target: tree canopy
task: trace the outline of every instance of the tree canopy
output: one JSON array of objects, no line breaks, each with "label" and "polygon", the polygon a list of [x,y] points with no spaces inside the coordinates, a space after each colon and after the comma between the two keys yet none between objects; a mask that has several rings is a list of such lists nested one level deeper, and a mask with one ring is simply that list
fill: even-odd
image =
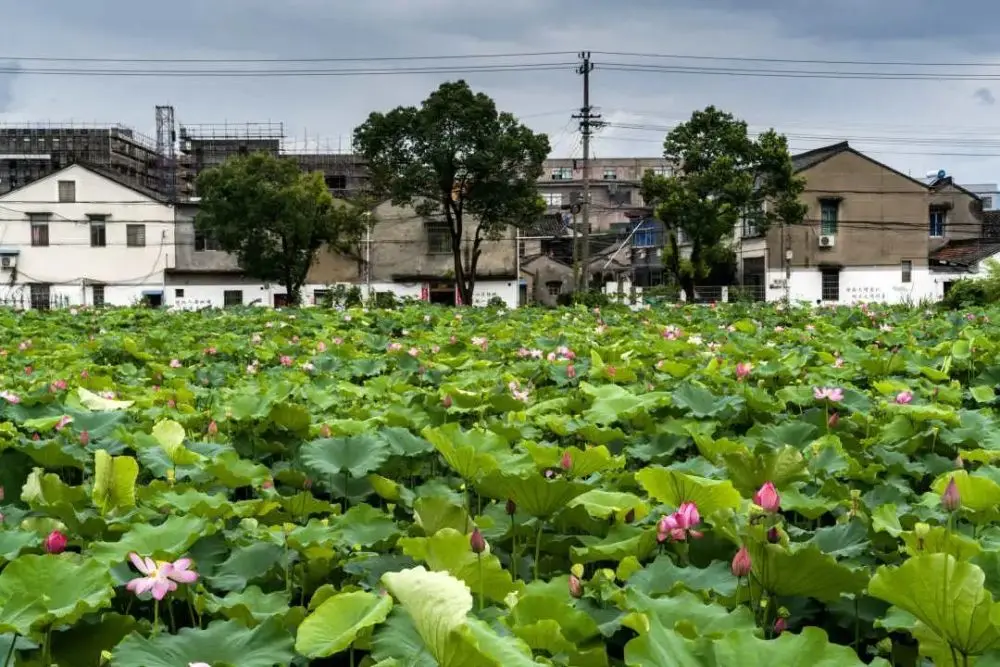
[{"label": "tree canopy", "polygon": [[499,111],[490,96],[472,91],[465,81],[445,82],[418,106],[399,107],[385,113],[374,111],[354,133],[355,148],[367,160],[373,191],[399,205],[412,205],[422,215],[435,217],[449,226],[456,284],[464,304],[471,304],[483,241],[503,238],[511,226],[522,227],[533,224],[545,210],[536,186],[549,150],[549,139],[519,123],[514,115]]},{"label": "tree canopy", "polygon": [[[695,282],[707,274],[711,257],[728,248],[737,224],[744,220],[763,234],[775,223],[799,224],[805,215],[806,207],[799,199],[804,187],[803,179],[796,177],[785,137],[770,129],[752,139],[745,122],[713,106],[694,112],[689,120],[670,131],[664,140],[664,157],[675,165],[674,173],[669,176],[647,173],[642,182],[642,196],[655,207],[656,215],[664,224],[668,241],[665,251],[665,266],[692,300]],[[678,232],[690,246],[690,257],[684,260],[680,254]]]},{"label": "tree canopy", "polygon": [[289,303],[293,305],[300,303],[302,288],[319,249],[326,244],[334,250],[356,238],[364,223],[362,211],[348,203],[335,200],[329,192],[320,173],[303,173],[294,161],[262,152],[233,158],[200,174],[197,183],[201,204],[195,221],[196,229],[214,238],[223,250],[235,255],[242,270],[249,276],[283,285],[286,289]]}]

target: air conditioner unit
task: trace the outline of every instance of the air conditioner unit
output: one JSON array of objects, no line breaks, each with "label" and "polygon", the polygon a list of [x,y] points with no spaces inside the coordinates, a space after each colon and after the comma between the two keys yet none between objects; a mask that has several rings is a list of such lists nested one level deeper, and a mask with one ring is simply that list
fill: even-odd
[{"label": "air conditioner unit", "polygon": [[819,238],[819,246],[822,248],[831,248],[835,246],[835,242],[836,238],[834,235],[821,235]]},{"label": "air conditioner unit", "polygon": [[0,257],[0,269],[7,270],[15,268],[16,264],[16,256],[12,255],[4,255]]}]

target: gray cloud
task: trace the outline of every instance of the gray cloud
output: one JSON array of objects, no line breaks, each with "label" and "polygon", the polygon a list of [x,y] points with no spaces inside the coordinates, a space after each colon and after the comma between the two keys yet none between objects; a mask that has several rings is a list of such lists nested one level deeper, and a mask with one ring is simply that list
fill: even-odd
[{"label": "gray cloud", "polygon": [[0,61],[0,113],[4,113],[11,109],[14,101],[14,84],[18,76],[18,72],[22,69],[18,63],[14,62],[4,62]]},{"label": "gray cloud", "polygon": [[[970,0],[960,10],[931,0],[843,0],[834,7],[806,0],[713,0],[630,0],[626,7],[603,0],[504,0],[502,5],[464,0],[385,0],[375,3],[331,3],[325,0],[242,0],[238,3],[173,0],[167,12],[123,0],[106,0],[97,14],[84,3],[52,0],[42,3],[15,3],[0,23],[3,56],[44,55],[137,58],[233,58],[348,57],[568,51],[568,56],[534,57],[527,61],[573,61],[579,49],[829,60],[967,61],[1000,59],[990,38],[1000,7]],[[905,138],[953,135],[978,125],[983,136],[994,136],[997,124],[981,92],[983,81],[880,81],[759,78],[718,75],[615,71],[607,65],[630,58],[596,53],[591,100],[608,118],[640,129],[606,128],[593,143],[596,155],[659,154],[665,128],[689,116],[693,109],[715,104],[759,127],[775,126],[788,134],[793,148],[806,149],[841,138],[906,172],[920,173],[946,162],[949,171],[973,181],[996,181],[1000,159],[969,157],[968,141],[907,142]],[[181,122],[282,120],[290,135],[347,147],[352,129],[372,110],[417,103],[445,79],[464,78],[536,129],[550,133],[558,154],[580,153],[571,115],[581,103],[581,79],[568,68],[554,72],[458,73],[324,77],[214,78],[70,77],[21,74],[17,77],[17,114],[11,112],[9,79],[0,78],[0,108],[6,121],[68,119],[124,122],[151,134],[154,104],[173,103]],[[377,63],[316,63],[308,67],[415,66],[427,61]],[[83,66],[79,64],[24,62],[24,67]],[[758,62],[694,64],[763,67]],[[457,67],[477,61],[447,61]],[[644,63],[677,64],[652,58]]]},{"label": "gray cloud", "polygon": [[981,103],[992,107],[996,102],[996,98],[990,89],[983,87],[974,91],[973,96]]}]

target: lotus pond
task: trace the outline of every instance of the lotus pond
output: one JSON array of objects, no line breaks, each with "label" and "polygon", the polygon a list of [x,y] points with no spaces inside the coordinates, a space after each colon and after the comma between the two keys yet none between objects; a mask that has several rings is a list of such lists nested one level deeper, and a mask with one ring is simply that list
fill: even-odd
[{"label": "lotus pond", "polygon": [[995,412],[1000,356],[1000,312],[955,313],[847,307],[823,311],[737,306],[643,310],[405,310],[392,311],[256,310],[171,313],[141,310],[0,314],[0,666],[253,667],[296,665],[511,667],[526,665],[681,667],[717,666],[1000,665],[1000,433]]}]

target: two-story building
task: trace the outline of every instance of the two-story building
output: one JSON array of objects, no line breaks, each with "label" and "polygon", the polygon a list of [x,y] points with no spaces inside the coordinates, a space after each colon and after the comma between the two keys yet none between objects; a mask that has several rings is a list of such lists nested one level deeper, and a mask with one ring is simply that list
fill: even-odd
[{"label": "two-story building", "polygon": [[976,243],[983,235],[981,202],[978,196],[947,178],[930,183],[909,177],[842,142],[793,156],[794,169],[807,182],[802,198],[808,209],[803,225],[775,226],[762,235],[750,225],[741,225],[734,245],[743,285],[760,286],[768,301],[786,299],[816,303],[846,303],[872,301],[906,303],[941,299],[948,284],[967,269],[959,265],[942,265],[937,258]]},{"label": "two-story building", "polygon": [[0,303],[43,309],[55,305],[130,305],[144,301],[154,306],[163,305],[166,273],[175,257],[174,208],[155,194],[124,183],[116,175],[73,164],[0,196]]},{"label": "two-story building", "polygon": [[[449,225],[443,218],[422,216],[411,206],[397,206],[385,201],[371,212],[371,234],[360,243],[355,252],[347,254],[322,249],[307,280],[309,296],[315,300],[317,290],[321,292],[336,284],[358,284],[365,293],[370,285],[371,293],[390,292],[400,298],[410,298],[446,305],[460,304],[454,276],[454,263]],[[520,236],[512,226],[497,239],[482,241],[472,305],[485,306],[493,297],[499,297],[512,308],[519,304],[517,248]],[[463,238],[463,252],[472,253],[476,221],[466,216]]]}]

